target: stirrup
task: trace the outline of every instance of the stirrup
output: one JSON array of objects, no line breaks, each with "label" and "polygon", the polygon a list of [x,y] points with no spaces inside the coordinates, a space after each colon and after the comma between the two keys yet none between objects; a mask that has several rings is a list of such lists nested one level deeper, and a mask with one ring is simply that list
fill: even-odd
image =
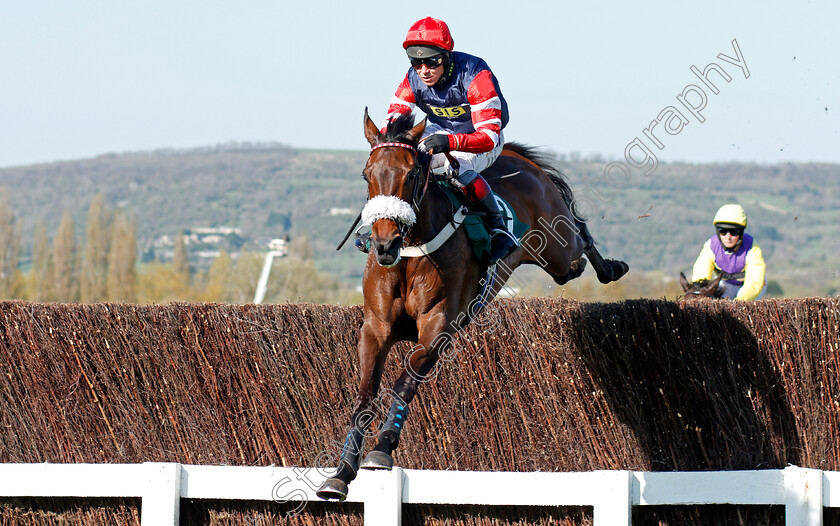
[{"label": "stirrup", "polygon": [[491,235],[491,239],[497,235],[502,235],[508,238],[518,247],[520,244],[516,236],[511,233],[508,229],[504,228],[493,228]]}]

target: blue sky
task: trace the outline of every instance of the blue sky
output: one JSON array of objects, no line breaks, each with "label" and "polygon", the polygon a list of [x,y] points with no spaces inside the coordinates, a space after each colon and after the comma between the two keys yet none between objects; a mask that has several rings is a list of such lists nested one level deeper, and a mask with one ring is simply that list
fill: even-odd
[{"label": "blue sky", "polygon": [[[361,119],[367,105],[374,120],[381,121],[390,97],[408,67],[401,43],[407,29],[417,18],[436,16],[449,22],[457,49],[483,56],[497,75],[512,112],[505,137],[562,153],[601,154],[608,160],[623,159],[625,148],[637,137],[645,143],[644,129],[670,106],[684,112],[689,121],[676,135],[661,134],[661,150],[648,145],[660,161],[706,162],[735,160],[768,163],[791,161],[840,161],[840,35],[835,26],[840,17],[840,3],[826,1],[789,3],[757,2],[510,2],[493,1],[436,3],[436,10],[393,2],[335,3],[246,0],[241,2],[160,0],[138,2],[29,0],[0,6],[0,167],[85,158],[107,153],[208,146],[229,142],[278,142],[301,148],[365,150]],[[703,69],[713,61],[731,76],[730,83],[710,74],[720,93],[707,93],[700,123],[676,99],[688,86],[701,84],[689,67]],[[721,53],[735,58],[732,41],[736,39],[750,75],[717,57]]]}]

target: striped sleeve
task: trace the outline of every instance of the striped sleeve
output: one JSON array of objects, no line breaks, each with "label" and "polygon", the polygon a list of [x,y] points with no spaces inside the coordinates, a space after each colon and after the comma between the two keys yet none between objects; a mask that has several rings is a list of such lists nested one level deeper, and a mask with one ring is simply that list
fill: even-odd
[{"label": "striped sleeve", "polygon": [[502,124],[502,106],[501,99],[495,88],[490,71],[486,69],[479,72],[473,79],[468,88],[467,97],[469,102],[473,126],[476,131],[469,134],[456,134],[451,137],[450,142],[454,149],[472,153],[483,153],[491,150],[499,144]]},{"label": "striped sleeve", "polygon": [[401,114],[408,114],[412,112],[416,104],[416,100],[408,79],[408,75],[406,75],[394,94],[391,99],[386,116],[381,125],[381,131],[383,134],[388,123],[391,120]]}]

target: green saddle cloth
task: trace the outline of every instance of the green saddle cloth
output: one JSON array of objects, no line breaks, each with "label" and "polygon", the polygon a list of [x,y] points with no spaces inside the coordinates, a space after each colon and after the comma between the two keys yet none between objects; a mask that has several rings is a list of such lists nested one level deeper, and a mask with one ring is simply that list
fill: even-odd
[{"label": "green saddle cloth", "polygon": [[[473,209],[473,205],[460,190],[455,188],[446,181],[442,180],[436,182],[442,188],[456,209],[465,206],[470,210],[464,220],[462,225],[472,246],[472,250],[477,259],[483,261],[489,256],[491,243],[491,234],[480,215]],[[512,206],[500,196],[494,193],[498,205],[508,227],[519,240],[530,229],[529,225],[518,220]],[[513,225],[511,230],[511,220]]]}]

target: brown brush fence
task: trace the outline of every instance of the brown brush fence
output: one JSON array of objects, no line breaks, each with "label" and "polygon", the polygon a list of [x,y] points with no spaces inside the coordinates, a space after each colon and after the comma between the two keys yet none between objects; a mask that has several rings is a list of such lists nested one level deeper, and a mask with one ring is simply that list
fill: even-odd
[{"label": "brown brush fence", "polygon": [[[457,339],[462,348],[453,361],[441,365],[436,379],[422,386],[394,460],[403,468],[506,471],[577,471],[615,469],[651,471],[761,469],[797,466],[840,471],[840,300],[816,298],[745,303],[707,301],[686,303],[646,300],[604,304],[548,299],[515,299],[495,302],[484,318],[498,316],[499,326],[472,325]],[[195,464],[307,466],[344,435],[356,388],[355,344],[362,308],[318,305],[264,305],[175,304],[152,306],[114,304],[74,305],[3,302],[0,308],[0,462],[103,463],[175,462]],[[362,524],[361,506],[309,503],[303,513],[284,519],[287,506],[271,503],[186,501],[182,502],[182,525]],[[138,499],[72,502],[61,499],[7,499],[0,503],[0,525],[38,524],[139,525]],[[589,509],[522,509],[501,507],[404,506],[404,525],[582,525],[591,522]],[[702,506],[634,509],[634,524],[782,524],[782,507]],[[391,386],[408,345],[394,348],[383,385]],[[826,510],[826,524],[840,524],[840,515]]]}]

